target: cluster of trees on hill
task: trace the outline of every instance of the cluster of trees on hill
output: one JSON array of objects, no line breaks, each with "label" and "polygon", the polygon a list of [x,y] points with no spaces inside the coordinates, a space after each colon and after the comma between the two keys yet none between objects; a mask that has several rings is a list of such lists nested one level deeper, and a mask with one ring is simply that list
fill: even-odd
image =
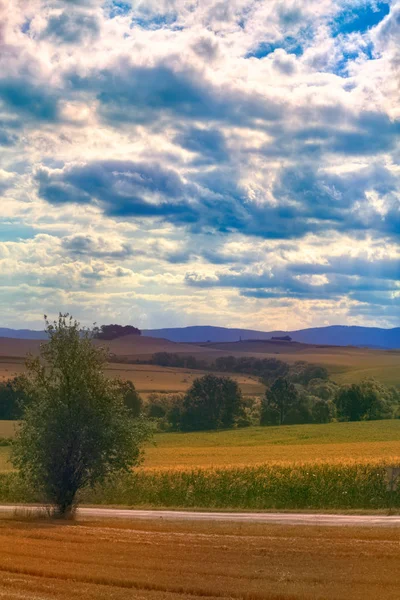
[{"label": "cluster of trees on hill", "polygon": [[93,330],[93,334],[95,338],[103,340],[111,340],[129,335],[141,335],[141,330],[131,325],[123,326],[116,324],[111,324],[109,325],[103,325],[99,327],[95,327]]}]

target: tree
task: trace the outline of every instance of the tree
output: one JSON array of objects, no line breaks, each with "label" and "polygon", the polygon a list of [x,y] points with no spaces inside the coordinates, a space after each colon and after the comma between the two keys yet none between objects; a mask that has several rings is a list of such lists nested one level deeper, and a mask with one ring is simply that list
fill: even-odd
[{"label": "tree", "polygon": [[79,490],[87,486],[92,486],[112,475],[130,468],[138,462],[141,456],[141,445],[149,436],[149,429],[144,421],[132,418],[130,410],[125,406],[120,381],[106,378],[104,374],[106,355],[105,350],[94,345],[88,332],[80,330],[80,325],[69,316],[60,314],[58,320],[51,324],[46,320],[46,329],[49,341],[41,346],[41,356],[28,361],[25,388],[28,400],[25,406],[22,424],[13,450],[15,466],[19,468],[21,475],[41,492],[44,500],[55,506],[56,515],[65,516],[73,515]]},{"label": "tree", "polygon": [[243,414],[243,408],[241,391],[237,383],[233,379],[226,377],[218,377],[210,374],[195,380],[186,394],[184,399],[180,416],[181,422],[181,429],[185,431],[204,430],[208,430],[232,427],[236,419]]},{"label": "tree", "polygon": [[26,398],[23,387],[23,379],[20,375],[0,383],[0,419],[7,420],[15,420],[20,419],[23,413],[23,406],[26,400]]},{"label": "tree", "polygon": [[139,394],[136,390],[134,385],[130,380],[119,381],[120,390],[125,406],[130,410],[131,416],[135,418],[139,417],[142,412],[143,407],[143,403],[142,399]]},{"label": "tree", "polygon": [[292,411],[299,408],[299,395],[294,385],[283,377],[279,377],[266,392],[262,402],[261,408],[260,425],[272,425],[276,424],[280,425],[284,424],[290,415],[290,411]]},{"label": "tree", "polygon": [[299,383],[303,385],[308,385],[311,381],[315,379],[324,380],[328,380],[329,375],[327,369],[321,366],[307,363],[303,361],[298,361],[292,366],[290,374],[290,380],[294,383]]},{"label": "tree", "polygon": [[395,390],[388,388],[374,380],[365,380],[358,384],[346,385],[340,387],[334,401],[337,409],[338,418],[343,421],[375,420],[379,419],[392,418],[395,407],[398,403],[398,396]]}]

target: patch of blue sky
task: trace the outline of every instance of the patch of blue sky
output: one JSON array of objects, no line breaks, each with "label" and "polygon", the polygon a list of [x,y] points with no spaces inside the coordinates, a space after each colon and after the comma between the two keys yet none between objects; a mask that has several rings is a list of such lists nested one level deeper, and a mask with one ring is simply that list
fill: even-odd
[{"label": "patch of blue sky", "polygon": [[339,76],[345,78],[349,76],[349,71],[352,63],[357,60],[361,58],[365,58],[369,60],[373,59],[373,43],[369,43],[364,46],[356,51],[344,51],[339,59],[335,64],[334,68],[330,69],[334,74]]},{"label": "patch of blue sky", "polygon": [[21,28],[21,32],[25,34],[29,32],[31,23],[31,19],[27,19],[22,25]]},{"label": "patch of blue sky", "polygon": [[277,49],[281,48],[285,50],[288,54],[293,54],[300,57],[303,53],[303,47],[300,42],[293,37],[287,37],[277,42],[269,43],[271,42],[261,42],[255,49],[250,51],[246,54],[245,58],[251,58],[253,57],[259,59],[263,58],[271,54]]},{"label": "patch of blue sky", "polygon": [[353,33],[363,33],[379,24],[390,11],[390,0],[375,2],[369,1],[352,8],[348,8],[337,14],[336,18],[331,23],[331,30],[334,37],[341,35],[347,35]]},{"label": "patch of blue sky", "polygon": [[129,3],[117,0],[113,0],[109,6],[108,9],[109,18],[114,18],[118,16],[124,16],[128,14],[132,9],[132,5]]},{"label": "patch of blue sky", "polygon": [[174,11],[170,13],[160,14],[142,14],[135,16],[132,20],[131,27],[139,26],[144,29],[151,30],[155,30],[173,26],[177,19],[177,15]]},{"label": "patch of blue sky", "polygon": [[11,221],[6,221],[4,222],[0,222],[0,242],[13,242],[17,241],[21,239],[29,239],[33,237],[39,232],[33,228],[33,227],[19,223]]}]

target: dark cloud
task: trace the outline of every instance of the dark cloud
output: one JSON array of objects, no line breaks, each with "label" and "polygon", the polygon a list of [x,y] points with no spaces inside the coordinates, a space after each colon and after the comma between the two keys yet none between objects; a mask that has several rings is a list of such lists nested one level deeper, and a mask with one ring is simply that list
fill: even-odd
[{"label": "dark cloud", "polygon": [[118,249],[113,248],[102,238],[95,238],[89,235],[76,235],[67,237],[62,240],[62,247],[69,253],[79,256],[88,256],[93,258],[112,259],[125,259],[133,256],[134,252],[131,246],[126,243],[122,243]]},{"label": "dark cloud", "polygon": [[73,166],[62,171],[50,174],[47,170],[39,170],[36,176],[39,184],[39,195],[53,204],[73,203],[84,204],[99,204],[108,215],[126,217],[133,216],[174,218],[188,222],[194,218],[191,208],[184,197],[186,188],[179,176],[172,170],[164,168],[157,164],[137,163],[126,161],[111,160],[94,162],[83,166]]},{"label": "dark cloud", "polygon": [[[325,114],[315,115],[319,123],[304,127],[292,128],[274,128],[274,140],[257,151],[269,157],[290,157],[295,158],[307,156],[311,158],[320,157],[327,154],[331,154],[370,156],[393,151],[399,143],[400,135],[400,120],[393,120],[383,113],[366,111],[358,115],[339,111],[335,114],[329,115]],[[305,121],[309,121],[311,116],[307,110],[302,116]]]},{"label": "dark cloud", "polygon": [[54,93],[44,84],[34,84],[24,77],[18,78],[2,78],[0,73],[0,101],[6,109],[12,113],[21,117],[28,117],[40,121],[53,121],[57,120],[59,115],[58,108],[58,101]]},{"label": "dark cloud", "polygon": [[180,145],[184,148],[199,155],[194,164],[211,163],[220,163],[228,160],[229,154],[227,149],[224,135],[217,129],[204,129],[197,127],[188,127],[176,135],[174,139],[175,143]]},{"label": "dark cloud", "polygon": [[165,64],[160,64],[153,67],[143,67],[131,64],[129,60],[120,59],[112,68],[92,72],[85,77],[73,72],[68,74],[67,81],[69,87],[78,92],[90,92],[95,94],[100,104],[100,115],[114,125],[119,123],[146,124],[161,120],[167,116],[177,116],[181,119],[192,119],[200,121],[222,121],[239,126],[249,126],[258,120],[267,122],[279,119],[282,115],[282,108],[276,102],[256,93],[251,94],[237,89],[231,89],[227,86],[216,86],[205,80],[202,74],[190,68],[177,70]]},{"label": "dark cloud", "polygon": [[[233,232],[273,239],[296,239],[310,232],[316,233],[327,230],[348,231],[378,231],[389,235],[398,234],[400,225],[399,208],[396,195],[396,179],[383,167],[374,165],[359,171],[338,175],[300,166],[283,168],[278,174],[273,187],[274,203],[253,202],[238,181],[238,170],[230,166],[188,173],[185,182],[176,171],[158,164],[111,160],[94,162],[83,165],[72,165],[60,171],[39,170],[36,177],[39,185],[39,195],[52,204],[72,203],[97,205],[109,216],[125,218],[134,217],[156,217],[176,225],[186,225],[194,232]],[[383,216],[371,207],[366,194],[372,191],[388,199],[388,216]]]},{"label": "dark cloud", "polygon": [[380,304],[391,303],[392,294],[400,290],[395,283],[362,276],[354,276],[332,275],[326,283],[312,283],[308,280],[300,277],[291,275],[286,267],[261,273],[237,272],[217,274],[213,277],[200,276],[195,273],[187,273],[185,280],[189,286],[203,288],[223,287],[239,289],[241,294],[246,297],[263,298],[332,299],[347,296],[354,299],[359,299],[362,295],[366,298],[372,293],[376,301],[380,298]]},{"label": "dark cloud", "polygon": [[47,25],[41,36],[55,42],[65,44],[74,44],[81,43],[87,39],[93,40],[100,34],[100,25],[98,17],[92,14],[81,11],[68,10],[56,15],[51,15],[48,20]]},{"label": "dark cloud", "polygon": [[380,279],[385,279],[400,280],[400,259],[379,259],[375,260],[364,258],[354,258],[344,255],[330,258],[328,264],[314,263],[296,263],[292,264],[288,267],[291,272],[305,274],[322,274],[333,273],[349,275],[356,275]]}]

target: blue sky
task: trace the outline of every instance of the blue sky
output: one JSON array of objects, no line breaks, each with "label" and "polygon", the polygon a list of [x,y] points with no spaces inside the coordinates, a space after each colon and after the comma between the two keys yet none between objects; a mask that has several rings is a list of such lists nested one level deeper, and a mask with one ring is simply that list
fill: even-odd
[{"label": "blue sky", "polygon": [[71,312],[84,323],[122,322],[145,328],[204,324],[265,329],[291,329],[339,323],[391,327],[400,323],[400,1],[349,0],[194,0],[123,0],[15,1],[12,8],[0,0],[0,296],[1,326],[41,327],[43,313]]}]

